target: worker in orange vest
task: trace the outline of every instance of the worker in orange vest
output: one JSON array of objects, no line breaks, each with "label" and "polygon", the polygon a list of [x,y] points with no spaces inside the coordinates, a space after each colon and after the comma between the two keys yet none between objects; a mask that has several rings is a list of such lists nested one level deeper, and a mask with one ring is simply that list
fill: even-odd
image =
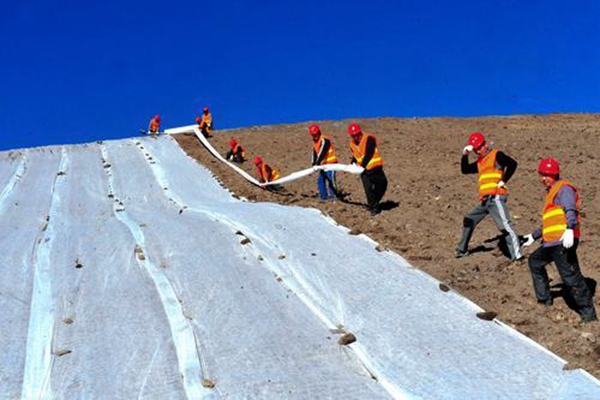
[{"label": "worker in orange vest", "polygon": [[161,119],[160,115],[156,115],[150,119],[148,130],[147,133],[150,134],[155,134],[155,135],[160,133],[160,129]]},{"label": "worker in orange vest", "polygon": [[[319,125],[315,124],[309,127],[309,134],[311,137],[313,146],[312,157],[312,166],[314,167],[322,165],[333,164],[338,162],[334,147],[331,139],[321,133]],[[337,199],[337,194],[336,171],[329,171],[319,170],[318,180],[317,181],[320,198],[324,201]]]},{"label": "worker in orange vest", "polygon": [[348,127],[348,134],[351,136],[350,147],[353,157],[351,163],[361,166],[364,170],[361,174],[361,178],[364,188],[368,205],[371,215],[378,215],[381,211],[380,206],[380,202],[387,189],[388,182],[385,174],[383,170],[383,160],[377,147],[377,139],[372,135],[363,133],[360,126],[355,123],[351,123]]},{"label": "worker in orange vest", "polygon": [[591,322],[597,320],[592,294],[581,272],[576,251],[578,246],[580,235],[580,198],[576,187],[569,181],[560,179],[560,167],[558,162],[551,157],[541,160],[538,169],[541,182],[547,192],[542,211],[542,225],[534,232],[525,236],[524,246],[530,246],[536,240],[542,237],[542,245],[529,256],[529,268],[532,274],[533,284],[538,303],[548,306],[552,306],[552,300],[546,266],[554,261],[563,283],[577,306],[583,323]]},{"label": "worker in orange vest", "polygon": [[[257,169],[256,170],[260,183],[272,182],[280,178],[280,175],[277,169],[271,168],[267,163],[263,161],[261,157],[256,156],[253,161]],[[269,185],[264,187],[268,190],[277,191],[281,191],[283,188],[278,184],[273,185]]]},{"label": "worker in orange vest", "polygon": [[243,163],[245,160],[245,151],[243,147],[239,144],[235,138],[230,138],[230,149],[226,155],[226,159],[238,163]]},{"label": "worker in orange vest", "polygon": [[210,133],[212,129],[213,125],[212,116],[210,112],[208,107],[204,107],[202,116],[200,116],[196,117],[196,121],[198,124],[199,128],[202,133],[206,138],[210,137]]},{"label": "worker in orange vest", "polygon": [[[461,240],[456,248],[456,258],[469,255],[468,245],[475,227],[490,213],[492,218],[504,237],[512,260],[520,262],[523,258],[520,248],[520,241],[511,221],[507,203],[508,191],[506,185],[513,175],[517,167],[517,161],[500,151],[491,149],[483,134],[476,132],[470,135],[467,145],[463,149],[463,153],[461,161],[461,173],[466,174],[479,174],[479,204],[466,215],[463,220],[463,231]],[[470,164],[468,157],[471,152],[475,153],[477,160]]]}]

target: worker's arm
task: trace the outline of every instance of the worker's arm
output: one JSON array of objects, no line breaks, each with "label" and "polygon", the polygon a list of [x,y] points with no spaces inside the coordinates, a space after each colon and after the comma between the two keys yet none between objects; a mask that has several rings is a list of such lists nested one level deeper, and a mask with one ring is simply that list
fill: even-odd
[{"label": "worker's arm", "polygon": [[496,162],[504,172],[503,173],[502,181],[507,183],[514,174],[516,170],[518,165],[517,161],[512,158],[504,153],[498,150],[496,157]]},{"label": "worker's arm", "polygon": [[557,194],[555,200],[554,199],[555,204],[562,206],[566,214],[567,226],[568,229],[576,229],[578,222],[578,213],[576,205],[576,194],[573,188],[567,185],[564,185]]},{"label": "worker's arm", "polygon": [[[321,164],[324,160],[329,150],[330,146],[330,141],[326,139],[322,138],[323,144],[322,144],[320,152],[316,155],[316,160],[314,161],[312,165],[321,165]],[[313,156],[315,152],[313,149]],[[315,157],[313,157],[313,161],[314,159]]]},{"label": "worker's arm", "polygon": [[532,234],[534,240],[537,240],[542,237],[542,226],[539,226]]},{"label": "worker's arm", "polygon": [[367,139],[365,153],[364,157],[362,161],[361,165],[364,169],[368,165],[372,158],[376,147],[376,143],[375,139],[371,136],[370,135]]},{"label": "worker's arm", "polygon": [[469,163],[468,153],[467,155],[463,155],[461,159],[461,173],[464,174],[473,174],[478,173],[477,162]]},{"label": "worker's arm", "polygon": [[272,170],[270,166],[268,165],[265,166],[266,178],[266,182],[271,182],[272,180]]}]

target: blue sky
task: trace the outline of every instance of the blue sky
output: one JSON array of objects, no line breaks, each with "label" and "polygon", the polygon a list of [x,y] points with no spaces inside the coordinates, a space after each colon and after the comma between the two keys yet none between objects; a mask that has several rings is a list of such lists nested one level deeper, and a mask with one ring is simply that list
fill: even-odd
[{"label": "blue sky", "polygon": [[53,144],[74,143],[135,136],[154,113],[163,116],[163,126],[170,127],[192,124],[203,105],[211,107],[218,128],[356,117],[466,116],[558,112],[600,112],[600,2],[595,0],[574,2],[552,0],[540,1],[336,1],[173,1],[91,2],[18,0],[4,2],[0,20],[0,150]]}]

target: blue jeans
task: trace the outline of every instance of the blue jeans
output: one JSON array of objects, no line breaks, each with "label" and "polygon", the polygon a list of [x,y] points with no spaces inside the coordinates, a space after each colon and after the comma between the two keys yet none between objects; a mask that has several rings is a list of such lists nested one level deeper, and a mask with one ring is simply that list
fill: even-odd
[{"label": "blue jeans", "polygon": [[324,171],[320,170],[319,173],[317,182],[320,196],[321,200],[325,200],[337,197],[337,190],[336,175],[335,171]]}]

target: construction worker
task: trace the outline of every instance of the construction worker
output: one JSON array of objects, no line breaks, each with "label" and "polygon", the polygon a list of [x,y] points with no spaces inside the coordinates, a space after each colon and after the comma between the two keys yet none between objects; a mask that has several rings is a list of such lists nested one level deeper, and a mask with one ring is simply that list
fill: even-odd
[{"label": "construction worker", "polygon": [[161,119],[160,115],[156,115],[150,119],[148,130],[147,133],[150,134],[155,134],[155,135],[160,133],[160,129]]},{"label": "construction worker", "polygon": [[524,246],[530,246],[535,240],[542,238],[542,245],[530,255],[528,262],[532,277],[535,294],[539,303],[548,306],[552,306],[552,300],[546,267],[549,263],[554,262],[561,277],[563,284],[578,308],[583,323],[591,322],[597,320],[593,299],[593,294],[589,288],[581,272],[576,251],[579,243],[580,233],[579,195],[575,186],[569,181],[560,179],[560,167],[558,162],[551,157],[541,160],[538,169],[541,182],[547,192],[542,211],[542,225],[534,232],[524,237]]},{"label": "construction worker", "polygon": [[[321,165],[333,164],[338,162],[331,139],[322,134],[319,126],[315,124],[309,127],[309,134],[311,137],[313,143],[312,160],[312,166],[315,167]],[[324,201],[329,200],[333,200],[337,198],[337,190],[336,175],[335,171],[329,171],[319,170],[318,180],[317,181],[320,198]]]},{"label": "construction worker", "polygon": [[[256,170],[260,183],[272,182],[280,178],[280,175],[277,169],[271,168],[267,163],[263,161],[261,157],[256,156],[253,161],[257,169]],[[263,187],[268,190],[275,191],[280,191],[284,188],[277,184],[275,185],[270,185]]]},{"label": "construction worker", "polygon": [[229,143],[230,145],[230,149],[226,155],[226,159],[238,163],[243,163],[245,160],[245,151],[243,147],[239,144],[235,138],[231,138]]},{"label": "construction worker", "polygon": [[[463,149],[461,163],[461,174],[479,174],[479,204],[464,217],[462,238],[456,249],[456,257],[461,257],[469,254],[468,245],[475,227],[490,213],[496,225],[504,236],[512,261],[519,261],[523,259],[521,251],[519,238],[513,227],[507,205],[507,199],[508,191],[506,185],[513,175],[517,167],[517,161],[500,151],[491,149],[483,134],[476,132],[470,135],[467,145]],[[474,163],[469,163],[469,155],[473,151],[478,158]]]},{"label": "construction worker", "polygon": [[377,147],[377,139],[372,135],[363,133],[360,126],[355,123],[351,123],[348,127],[348,134],[351,136],[350,147],[353,157],[351,163],[361,166],[364,170],[361,174],[361,178],[364,188],[368,205],[371,215],[378,215],[381,211],[380,206],[380,202],[387,189],[388,182],[385,174],[383,170],[383,161]]},{"label": "construction worker", "polygon": [[211,130],[213,126],[212,117],[208,107],[204,107],[203,110],[203,115],[201,116],[196,117],[196,121],[198,124],[200,130],[204,136],[204,137],[208,138],[210,135]]}]

